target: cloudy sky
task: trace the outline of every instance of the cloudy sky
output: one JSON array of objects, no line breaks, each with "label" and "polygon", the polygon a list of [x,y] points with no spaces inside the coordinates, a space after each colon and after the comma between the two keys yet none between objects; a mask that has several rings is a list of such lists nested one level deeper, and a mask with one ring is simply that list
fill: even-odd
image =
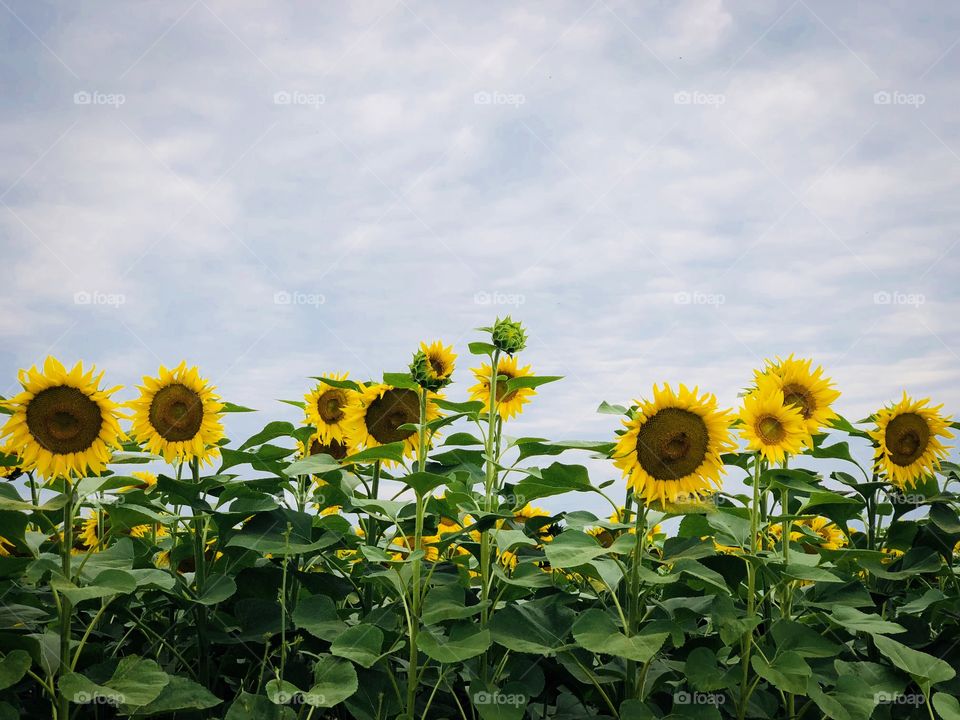
[{"label": "cloudy sky", "polygon": [[960,7],[940,2],[885,3],[865,9],[829,2],[620,2],[436,3],[384,0],[334,4],[193,0],[82,3],[0,0],[0,149],[0,339],[0,394],[15,392],[16,371],[53,353],[66,362],[96,362],[127,399],[142,375],[184,359],[200,366],[229,400],[265,411],[229,420],[230,435],[242,437],[271,419],[298,417],[276,398],[302,398],[310,375],[342,369],[361,379],[404,368],[419,339],[442,338],[462,351],[454,400],[469,386],[467,343],[499,313],[523,319],[532,337],[524,358],[539,372],[568,378],[544,389],[512,431],[561,438],[610,436],[618,421],[593,412],[600,401],[627,402],[661,381],[696,383],[729,406],[762,358],[794,352],[822,362],[843,391],[839,411],[856,420],[906,389],[960,409],[960,245],[960,85]]}]

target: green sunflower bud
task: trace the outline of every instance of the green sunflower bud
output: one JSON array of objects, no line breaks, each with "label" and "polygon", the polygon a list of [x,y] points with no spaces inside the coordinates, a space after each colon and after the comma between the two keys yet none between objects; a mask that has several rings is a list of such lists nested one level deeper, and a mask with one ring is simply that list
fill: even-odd
[{"label": "green sunflower bud", "polygon": [[502,320],[498,318],[494,324],[492,331],[492,336],[493,344],[499,349],[507,354],[512,355],[523,350],[526,345],[527,337],[525,332],[521,323],[512,321],[511,317],[508,316]]},{"label": "green sunflower bud", "polygon": [[441,342],[436,342],[430,345],[421,344],[421,348],[414,353],[410,368],[411,375],[416,383],[426,390],[435,391],[447,386],[452,380],[455,356],[452,352],[452,348],[444,348]]}]

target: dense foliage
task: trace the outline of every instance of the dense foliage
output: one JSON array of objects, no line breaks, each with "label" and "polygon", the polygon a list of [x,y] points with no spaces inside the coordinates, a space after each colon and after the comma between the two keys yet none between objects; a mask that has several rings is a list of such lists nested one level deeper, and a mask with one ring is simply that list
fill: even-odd
[{"label": "dense foliage", "polygon": [[[138,398],[120,406],[92,371],[67,370],[54,361],[21,374],[23,393],[7,401],[0,504],[0,718],[362,718],[562,719],[731,718],[960,718],[958,541],[960,468],[945,459],[950,422],[926,403],[905,399],[856,424],[835,413],[833,385],[808,362],[776,361],[757,372],[737,414],[695,389],[660,387],[628,407],[602,403],[599,411],[624,421],[610,441],[557,441],[509,434],[510,421],[551,381],[516,362],[527,341],[523,327],[507,317],[468,350],[480,359],[468,401],[450,401],[456,356],[440,343],[420,346],[407,373],[388,373],[378,382],[355,382],[342,375],[321,376],[302,402],[304,425],[275,421],[241,443],[224,438],[222,416],[251,410],[220,401],[211,385],[185,364],[145,379]],[[552,514],[536,506],[544,498],[566,495],[565,507],[576,508],[586,493],[609,505],[609,516],[576,509]],[[745,495],[723,492],[721,476],[744,483]],[[868,468],[856,461],[862,452],[874,457]]]}]

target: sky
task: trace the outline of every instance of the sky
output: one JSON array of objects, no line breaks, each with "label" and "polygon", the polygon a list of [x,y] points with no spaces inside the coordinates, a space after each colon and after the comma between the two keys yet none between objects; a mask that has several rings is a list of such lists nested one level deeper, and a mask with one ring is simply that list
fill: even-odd
[{"label": "sky", "polygon": [[[276,400],[302,398],[315,374],[342,370],[361,380],[404,369],[420,340],[444,339],[461,353],[450,399],[464,399],[472,379],[466,343],[484,338],[475,329],[506,313],[525,322],[531,338],[521,360],[566,380],[545,387],[509,432],[561,439],[610,439],[619,421],[594,412],[601,401],[628,403],[661,382],[696,384],[730,407],[765,358],[795,353],[821,363],[843,393],[836,408],[855,421],[908,390],[960,412],[960,233],[960,84],[960,6],[939,2],[846,3],[757,1],[446,3],[381,0],[337,4],[194,0],[84,3],[0,0],[0,395],[15,393],[17,371],[53,354],[66,363],[96,363],[124,401],[160,364],[196,363],[226,399],[262,412],[228,417],[228,435],[240,440],[274,419],[300,420],[297,410]],[[598,482],[618,475],[603,464],[594,473]]]}]

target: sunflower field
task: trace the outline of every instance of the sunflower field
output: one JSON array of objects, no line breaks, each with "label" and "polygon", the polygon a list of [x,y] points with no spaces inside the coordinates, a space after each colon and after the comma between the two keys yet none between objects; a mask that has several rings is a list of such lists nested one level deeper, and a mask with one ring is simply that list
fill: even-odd
[{"label": "sunflower field", "polygon": [[[253,411],[226,401],[195,366],[162,367],[123,401],[101,371],[51,358],[19,373],[20,392],[0,404],[0,719],[164,718],[241,720],[402,719],[501,720],[698,718],[960,719],[960,495],[960,467],[947,459],[956,424],[931,400],[902,396],[855,423],[839,414],[839,390],[815,362],[790,355],[745,373],[738,407],[728,409],[699,387],[657,385],[625,405],[596,400],[611,424],[606,440],[515,437],[510,424],[560,377],[537,375],[522,359],[527,333],[509,316],[484,329],[458,356],[441,342],[420,343],[407,370],[368,380],[330,372],[305,381],[300,424],[274,420],[241,442],[225,437],[225,415]],[[554,513],[540,507],[546,498],[569,509]],[[601,514],[581,510],[587,496]]]}]

